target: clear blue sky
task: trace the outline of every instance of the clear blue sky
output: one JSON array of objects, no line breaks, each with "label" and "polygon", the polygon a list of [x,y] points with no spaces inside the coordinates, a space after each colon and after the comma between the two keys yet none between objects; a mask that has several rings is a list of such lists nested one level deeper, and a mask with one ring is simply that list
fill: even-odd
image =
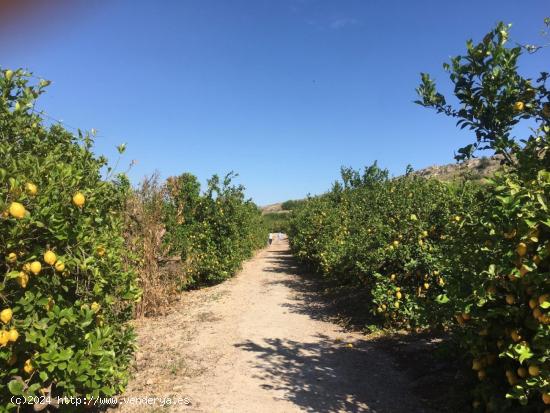
[{"label": "clear blue sky", "polygon": [[[90,2],[53,13],[25,11],[25,18],[0,28],[0,65],[4,67],[25,67],[54,82],[39,104],[45,111],[71,125],[100,131],[95,150],[115,160],[115,145],[126,141],[128,150],[120,165],[122,170],[133,158],[139,162],[129,173],[133,183],[156,170],[164,177],[190,171],[203,180],[212,174],[236,170],[249,195],[260,205],[324,192],[338,176],[340,165],[362,167],[376,160],[394,174],[401,174],[409,163],[418,168],[453,161],[453,151],[470,138],[467,133],[457,131],[454,122],[412,103],[421,70],[434,74],[442,87],[449,84],[440,64],[451,56],[464,52],[466,39],[478,40],[499,20],[513,23],[512,40],[531,43],[539,41],[543,18],[550,14],[549,1],[485,0],[450,2],[438,0],[373,0],[327,1],[315,0],[157,1],[119,0]],[[528,74],[550,69],[548,52],[524,58],[523,69]]]}]

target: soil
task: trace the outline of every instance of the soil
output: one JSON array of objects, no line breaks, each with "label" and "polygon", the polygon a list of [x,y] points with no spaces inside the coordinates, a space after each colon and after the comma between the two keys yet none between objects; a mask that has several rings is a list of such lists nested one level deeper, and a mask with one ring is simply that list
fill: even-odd
[{"label": "soil", "polygon": [[[418,379],[411,379],[412,373],[420,377],[419,373],[403,367],[403,355],[415,357],[401,350],[408,345],[386,338],[346,330],[330,316],[330,304],[321,298],[314,279],[302,273],[290,253],[286,239],[277,241],[247,262],[237,276],[217,286],[184,293],[172,312],[164,317],[144,319],[136,322],[139,344],[134,375],[124,397],[187,398],[189,403],[161,407],[158,401],[151,406],[143,404],[120,404],[115,412],[258,412],[327,412],[430,413],[439,411],[417,387]],[[417,339],[414,344],[416,352],[430,352],[431,339],[426,339],[419,350]]]}]

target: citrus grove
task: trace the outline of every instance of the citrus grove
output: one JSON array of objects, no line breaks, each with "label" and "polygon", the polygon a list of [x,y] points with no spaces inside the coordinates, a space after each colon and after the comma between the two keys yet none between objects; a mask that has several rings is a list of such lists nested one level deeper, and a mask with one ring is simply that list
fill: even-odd
[{"label": "citrus grove", "polygon": [[[379,325],[394,328],[437,330],[449,333],[461,350],[457,355],[470,370],[472,412],[550,412],[550,218],[548,202],[550,193],[550,92],[547,87],[548,73],[542,73],[535,79],[524,78],[519,74],[518,61],[524,49],[508,46],[509,26],[500,24],[477,44],[468,41],[466,54],[452,59],[444,68],[449,73],[458,107],[448,104],[429,75],[423,73],[417,103],[456,119],[458,126],[474,131],[475,141],[458,151],[457,160],[468,159],[481,149],[491,149],[502,162],[502,169],[484,183],[465,180],[446,182],[419,177],[410,170],[402,177],[389,179],[388,172],[374,165],[361,172],[342,169],[342,179],[326,194],[311,198],[292,213],[289,234],[292,250],[300,260],[337,285],[350,287],[362,293],[365,308]],[[531,134],[521,139],[515,136],[520,121],[531,125]]]},{"label": "citrus grove", "polygon": [[[187,174],[167,181],[161,192],[152,194],[131,187],[123,174],[115,175],[104,157],[92,154],[93,135],[81,133],[71,133],[59,125],[48,125],[34,108],[36,100],[50,83],[44,80],[33,82],[34,77],[22,70],[0,70],[0,272],[3,277],[0,287],[0,412],[16,411],[19,407],[9,401],[12,395],[66,397],[75,396],[90,397],[118,395],[123,391],[128,379],[128,369],[134,353],[134,333],[128,321],[136,315],[160,313],[158,299],[168,292],[166,285],[174,286],[168,293],[174,294],[186,286],[217,282],[234,275],[242,261],[263,243],[266,236],[258,208],[244,197],[244,188],[231,184],[232,174],[221,181],[216,175],[210,180],[206,192],[201,194],[196,178]],[[160,268],[168,254],[176,258],[176,272],[149,272]],[[159,295],[148,298],[142,294],[149,291],[152,281],[161,287]],[[65,411],[79,408],[64,404]]]}]

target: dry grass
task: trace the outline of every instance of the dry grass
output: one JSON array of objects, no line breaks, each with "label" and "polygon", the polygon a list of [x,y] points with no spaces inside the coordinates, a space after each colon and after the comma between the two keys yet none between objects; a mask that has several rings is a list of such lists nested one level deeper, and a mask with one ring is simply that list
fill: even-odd
[{"label": "dry grass", "polygon": [[126,241],[128,263],[136,265],[141,288],[143,293],[141,301],[135,307],[135,317],[162,315],[167,313],[171,305],[178,298],[179,286],[183,276],[183,267],[178,257],[167,257],[168,248],[162,240],[166,231],[163,224],[163,201],[165,194],[165,187],[159,184],[158,174],[154,174],[150,177],[146,178],[130,197],[127,204]]}]

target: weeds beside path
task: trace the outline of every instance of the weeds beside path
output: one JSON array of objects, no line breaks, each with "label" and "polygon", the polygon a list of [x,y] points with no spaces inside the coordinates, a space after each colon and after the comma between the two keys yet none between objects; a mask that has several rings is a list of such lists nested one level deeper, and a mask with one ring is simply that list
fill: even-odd
[{"label": "weeds beside path", "polygon": [[[241,272],[234,278],[217,286],[184,294],[173,312],[167,316],[137,322],[139,346],[135,376],[124,396],[188,397],[192,402],[189,406],[171,406],[157,411],[238,412],[377,412],[382,413],[429,412],[414,394],[407,378],[397,367],[392,356],[362,334],[347,332],[323,316],[325,310],[321,300],[312,299],[311,282],[300,275],[285,241],[276,241],[270,248],[259,253],[245,264]],[[152,407],[120,406],[117,411],[154,411]]]}]

